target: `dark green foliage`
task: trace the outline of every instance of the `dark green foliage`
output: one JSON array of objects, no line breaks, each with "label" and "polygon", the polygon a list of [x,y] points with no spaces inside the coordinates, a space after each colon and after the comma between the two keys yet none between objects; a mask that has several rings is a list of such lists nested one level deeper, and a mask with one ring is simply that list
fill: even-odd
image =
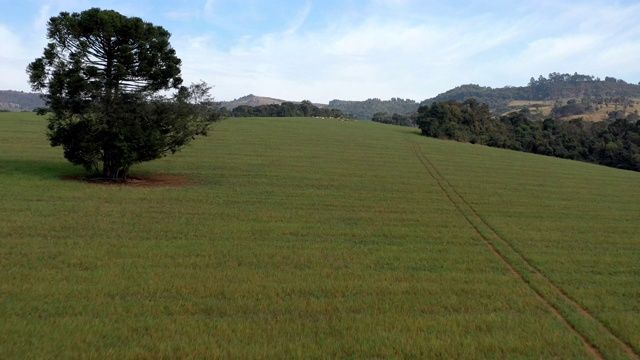
[{"label": "dark green foliage", "polygon": [[388,124],[403,126],[415,127],[417,123],[417,114],[416,112],[406,115],[395,113],[392,116],[387,113],[383,112],[379,112],[374,114],[371,120],[377,122]]},{"label": "dark green foliage", "polygon": [[[47,28],[48,44],[42,57],[37,59],[26,67],[33,90],[45,92],[46,103],[52,114],[49,118],[48,135],[52,146],[62,146],[66,158],[72,163],[95,171],[108,178],[125,179],[132,164],[153,160],[176,151],[198,135],[206,135],[208,125],[220,117],[212,109],[206,83],[195,84],[188,88],[181,87],[180,62],[169,42],[170,34],[164,29],[135,17],[129,18],[114,11],[93,8],[81,13],[63,13],[49,20]],[[173,97],[155,96],[158,91],[173,89],[180,89]]]},{"label": "dark green foliage", "polygon": [[390,124],[392,120],[391,121],[391,117],[388,113],[384,112],[378,112],[374,114],[371,120],[375,122],[386,123]]},{"label": "dark green foliage", "polygon": [[255,106],[243,105],[235,107],[231,112],[231,115],[235,117],[323,117],[340,118],[344,117],[341,111],[336,109],[320,108],[314,105],[309,100],[304,100],[299,104],[288,102],[283,102],[281,105],[275,104]]},{"label": "dark green foliage", "polygon": [[231,111],[224,106],[218,109],[218,113],[222,119],[223,118],[232,117],[233,115]]},{"label": "dark green foliage", "polygon": [[513,112],[500,117],[492,117],[486,104],[480,104],[474,99],[469,99],[462,102],[450,101],[421,106],[418,111],[418,122],[423,134],[431,137],[483,144],[490,146],[589,162],[630,170],[640,171],[640,121],[632,122],[627,119],[619,119],[613,122],[586,123],[581,119],[565,121],[550,118],[543,121],[530,121],[524,112]]},{"label": "dark green foliage", "polygon": [[440,103],[435,103],[430,106],[421,106],[418,110],[418,118],[419,126],[424,134],[432,137],[452,139],[459,141],[470,142],[479,142],[477,136],[483,136],[486,128],[493,125],[490,121],[491,115],[489,108],[486,104],[480,104],[474,99],[468,99],[463,102],[451,101]]},{"label": "dark green foliage", "polygon": [[136,95],[123,96],[110,113],[89,113],[76,115],[69,121],[52,116],[49,121],[48,132],[52,146],[63,146],[65,158],[74,164],[82,166],[88,170],[92,169],[106,177],[126,179],[129,168],[134,164],[157,159],[169,153],[174,153],[193,139],[197,135],[206,135],[209,124],[219,119],[218,114],[200,97],[205,96],[209,89],[205,84],[195,84],[188,88],[183,88],[174,98],[156,97],[147,99]]}]

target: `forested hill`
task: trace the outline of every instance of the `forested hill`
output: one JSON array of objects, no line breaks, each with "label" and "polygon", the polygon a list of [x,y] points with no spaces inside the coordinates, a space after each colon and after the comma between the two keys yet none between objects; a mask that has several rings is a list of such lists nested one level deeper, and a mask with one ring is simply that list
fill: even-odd
[{"label": "forested hill", "polygon": [[19,111],[31,111],[37,108],[45,106],[44,101],[41,99],[40,94],[31,93],[27,93],[19,91],[5,90],[0,90],[0,110]]},{"label": "forested hill", "polygon": [[487,104],[496,116],[519,108],[509,107],[510,102],[515,100],[528,101],[553,101],[589,98],[593,100],[623,98],[640,98],[640,85],[628,83],[620,79],[609,77],[602,79],[588,75],[551,73],[548,78],[541,75],[536,79],[532,77],[528,85],[524,86],[507,86],[500,88],[494,88],[471,84],[459,86],[419,103],[409,99],[402,99],[394,98],[386,101],[375,98],[362,101],[353,101],[333,100],[329,103],[329,107],[341,110],[345,114],[351,114],[358,118],[365,119],[371,119],[375,113],[390,115],[395,114],[408,115],[415,112],[420,105],[429,105],[435,102],[441,102],[451,100],[463,101],[470,98],[476,98],[478,102]]},{"label": "forested hill", "polygon": [[408,99],[394,98],[390,100],[383,100],[376,98],[360,101],[331,100],[329,104],[329,108],[340,110],[343,114],[349,114],[356,118],[369,120],[373,118],[373,115],[377,113],[400,114],[407,114],[417,111],[419,105],[416,101]]},{"label": "forested hill", "polygon": [[509,102],[514,100],[535,101],[553,101],[571,99],[594,98],[640,98],[640,85],[628,83],[622,80],[606,76],[604,80],[588,75],[551,73],[548,78],[541,75],[536,79],[532,77],[528,85],[519,87],[508,86],[501,88],[484,87],[474,84],[462,85],[430,99],[424,100],[420,105],[429,105],[433,103],[451,100],[463,101],[469,98],[475,98],[481,103],[485,103],[489,105],[493,113],[500,114],[513,109],[509,107]]}]

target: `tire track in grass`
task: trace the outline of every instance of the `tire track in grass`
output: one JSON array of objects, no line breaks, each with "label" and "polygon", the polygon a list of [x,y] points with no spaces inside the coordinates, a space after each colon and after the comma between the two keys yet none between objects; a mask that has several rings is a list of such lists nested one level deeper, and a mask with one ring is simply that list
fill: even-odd
[{"label": "tire track in grass", "polygon": [[624,357],[634,359],[640,359],[638,355],[631,346],[617,336],[605,325],[569,296],[535,267],[502,236],[498,233],[496,229],[487,223],[440,172],[426,156],[419,144],[409,140],[414,153],[432,179],[436,182],[448,199],[481,238],[489,249],[500,259],[510,272],[536,293],[537,298],[541,301],[567,326],[582,339],[587,350],[596,358],[617,358]]}]

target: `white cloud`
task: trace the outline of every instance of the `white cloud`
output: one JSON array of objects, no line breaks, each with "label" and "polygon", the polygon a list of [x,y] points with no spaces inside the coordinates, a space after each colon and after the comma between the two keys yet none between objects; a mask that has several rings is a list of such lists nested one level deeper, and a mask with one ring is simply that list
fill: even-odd
[{"label": "white cloud", "polygon": [[[183,62],[183,77],[187,83],[203,80],[214,86],[214,94],[223,101],[251,93],[294,100],[308,99],[317,102],[325,102],[335,98],[361,100],[371,97],[387,98],[400,97],[422,100],[461,84],[474,83],[496,87],[526,84],[530,77],[553,72],[578,72],[603,77],[608,75],[634,82],[640,81],[637,60],[640,49],[640,4],[592,2],[575,3],[566,1],[523,3],[508,6],[502,2],[469,2],[444,5],[432,2],[397,0],[374,0],[365,5],[352,1],[332,5],[341,9],[326,9],[323,2],[300,2],[296,8],[276,2],[269,6],[250,0],[231,3],[215,0],[207,0],[194,5],[186,1],[174,1],[174,6],[163,6],[161,16],[173,33],[172,42]],[[26,89],[25,65],[41,53],[44,43],[44,22],[60,10],[79,11],[89,6],[88,0],[67,1],[44,1],[28,23],[38,35],[28,34],[7,26],[0,28],[0,42],[4,49],[15,49],[1,55],[3,73],[10,73],[25,84],[18,90]],[[151,2],[129,3],[118,1],[107,6],[128,15],[135,15],[154,21]],[[10,83],[2,78],[0,87]]]},{"label": "white cloud", "polygon": [[191,20],[197,18],[197,13],[194,12],[190,10],[183,9],[179,9],[177,10],[173,10],[166,13],[165,12],[165,17],[168,19],[173,20],[177,20],[182,21]]},{"label": "white cloud", "polygon": [[523,27],[521,31],[526,32],[525,43],[510,58],[501,61],[492,68],[502,68],[504,73],[511,77],[520,79],[517,85],[524,85],[530,76],[546,75],[552,72],[576,72],[603,77],[608,75],[622,78],[633,83],[639,80],[640,75],[634,65],[640,46],[640,27],[635,19],[640,15],[640,6],[636,5],[625,7],[614,4],[594,4],[590,6],[582,5],[567,7],[565,12],[561,9],[550,15],[540,12],[534,12],[529,16],[527,22],[538,21],[538,27]]},{"label": "white cloud", "polygon": [[289,26],[288,29],[284,31],[284,34],[289,35],[293,34],[298,31],[300,27],[304,24],[312,10],[312,3],[308,0],[300,13],[296,16]]},{"label": "white cloud", "polygon": [[26,67],[28,63],[28,51],[24,48],[22,40],[19,37],[4,26],[0,25],[0,49],[4,49],[0,55],[0,73],[2,76],[0,79],[0,90],[28,90],[27,78],[25,72]]},{"label": "white cloud", "polygon": [[0,25],[0,48],[3,50],[0,54],[5,59],[18,58],[23,57],[25,52],[20,38],[6,27],[7,26]]},{"label": "white cloud", "polygon": [[51,12],[51,7],[52,6],[48,5],[41,6],[37,16],[33,22],[32,28],[34,32],[40,32],[44,33],[48,21],[52,15]]}]

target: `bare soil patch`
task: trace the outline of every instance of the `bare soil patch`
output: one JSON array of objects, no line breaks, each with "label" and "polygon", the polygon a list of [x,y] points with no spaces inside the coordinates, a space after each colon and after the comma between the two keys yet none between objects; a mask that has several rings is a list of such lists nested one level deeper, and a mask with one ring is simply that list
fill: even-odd
[{"label": "bare soil patch", "polygon": [[149,175],[136,175],[130,176],[125,180],[115,180],[110,178],[106,178],[93,176],[74,176],[64,177],[65,180],[74,181],[79,181],[94,184],[108,186],[139,187],[174,187],[194,184],[186,176],[163,174],[151,174]]}]

